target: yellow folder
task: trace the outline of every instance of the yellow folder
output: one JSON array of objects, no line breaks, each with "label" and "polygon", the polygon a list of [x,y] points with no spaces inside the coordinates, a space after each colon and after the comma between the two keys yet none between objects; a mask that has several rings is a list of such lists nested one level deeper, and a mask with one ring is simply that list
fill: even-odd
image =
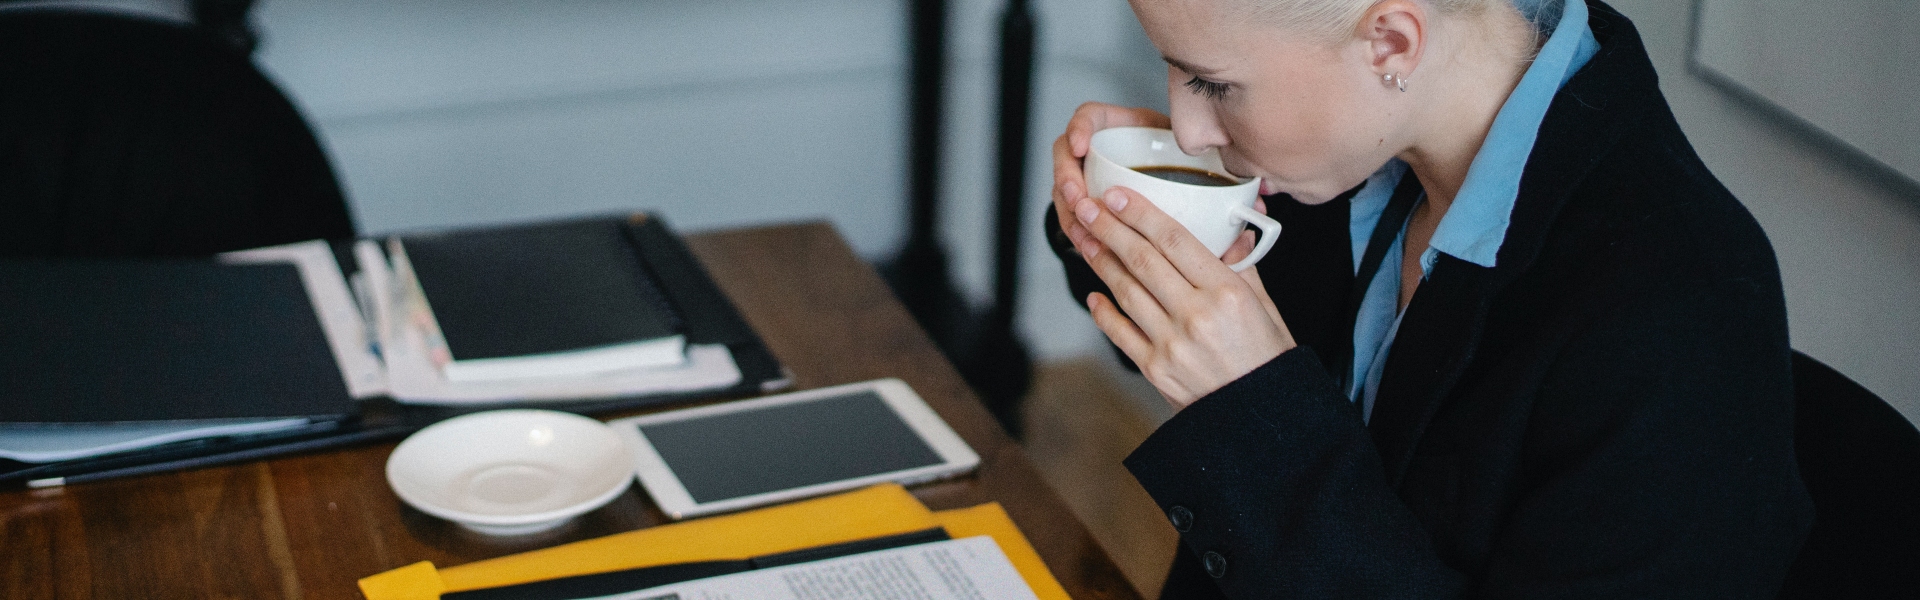
[{"label": "yellow folder", "polygon": [[1005,512],[996,503],[932,513],[900,485],[884,484],[852,492],[758,510],[655,527],[441,569],[424,561],[360,579],[358,584],[368,600],[437,600],[442,593],[489,588],[558,578],[688,562],[733,560],[942,527],[954,538],[990,535],[1041,600],[1068,600],[1068,596]]}]

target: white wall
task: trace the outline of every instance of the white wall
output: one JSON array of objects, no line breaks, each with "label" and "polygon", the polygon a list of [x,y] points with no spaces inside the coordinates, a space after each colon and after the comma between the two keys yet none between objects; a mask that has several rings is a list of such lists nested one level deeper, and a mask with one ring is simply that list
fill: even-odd
[{"label": "white wall", "polygon": [[345,181],[360,225],[371,232],[655,207],[684,229],[832,215],[863,253],[878,253],[894,244],[901,215],[904,117],[899,6],[876,0],[820,0],[804,3],[721,0],[702,2],[595,0],[558,2],[531,0],[267,0],[255,11],[264,37],[258,60],[302,104],[316,123]]},{"label": "white wall", "polygon": [[[264,37],[257,61],[308,111],[337,165],[361,229],[369,233],[643,208],[658,210],[683,231],[815,218],[830,218],[863,257],[882,260],[898,247],[905,229],[906,70],[905,1],[817,0],[811,2],[626,0],[264,0],[254,13]],[[990,290],[993,122],[999,1],[952,1],[942,226],[961,282],[980,303]],[[1038,2],[1042,30],[1030,196],[1035,212],[1047,201],[1047,143],[1079,101],[1094,99],[1163,104],[1154,56],[1123,3],[1086,0]],[[1055,263],[1039,241],[1037,212],[1030,214],[1021,325],[1041,358],[1079,355],[1098,347],[1099,337],[1067,296]]]},{"label": "white wall", "polygon": [[1847,0],[1812,2],[1801,0],[1700,0],[1696,58],[1712,71],[1769,100],[1912,179],[1920,179],[1920,102],[1904,101],[1912,82],[1920,76],[1920,2],[1909,0]]}]

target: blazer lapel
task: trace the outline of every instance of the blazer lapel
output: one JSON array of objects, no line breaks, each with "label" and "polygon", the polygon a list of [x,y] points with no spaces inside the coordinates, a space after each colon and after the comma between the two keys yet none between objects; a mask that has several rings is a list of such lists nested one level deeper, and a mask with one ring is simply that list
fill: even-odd
[{"label": "blazer lapel", "polygon": [[1428,280],[1422,283],[1406,310],[1384,367],[1368,429],[1383,460],[1389,483],[1398,487],[1419,436],[1473,358],[1496,285],[1494,271],[1442,254]]},{"label": "blazer lapel", "polygon": [[1442,254],[1408,306],[1386,361],[1368,429],[1382,458],[1389,483],[1398,487],[1426,426],[1458,385],[1462,374],[1475,358],[1491,305],[1497,294],[1532,265],[1562,207],[1593,167],[1618,139],[1620,126],[1647,105],[1640,98],[1659,98],[1653,71],[1634,29],[1610,7],[1596,1],[1590,4],[1590,24],[1603,49],[1554,97],[1526,166],[1512,218],[1494,268],[1487,268]]}]

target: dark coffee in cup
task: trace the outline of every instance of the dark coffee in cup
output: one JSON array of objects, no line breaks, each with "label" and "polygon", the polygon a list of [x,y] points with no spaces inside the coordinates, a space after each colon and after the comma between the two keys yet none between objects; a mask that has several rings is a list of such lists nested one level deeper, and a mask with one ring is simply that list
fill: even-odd
[{"label": "dark coffee in cup", "polygon": [[1135,171],[1161,179],[1191,185],[1220,187],[1237,185],[1241,182],[1233,178],[1206,170],[1179,166],[1147,166],[1133,168]]},{"label": "dark coffee in cup", "polygon": [[1216,149],[1209,148],[1194,156],[1182,151],[1171,130],[1139,127],[1112,127],[1095,132],[1090,139],[1084,163],[1088,195],[1101,198],[1115,186],[1128,187],[1186,229],[1215,256],[1222,256],[1250,224],[1261,230],[1252,253],[1229,266],[1235,272],[1250,268],[1270,251],[1282,228],[1279,222],[1253,208],[1259,201],[1260,177],[1238,179],[1230,174]]}]

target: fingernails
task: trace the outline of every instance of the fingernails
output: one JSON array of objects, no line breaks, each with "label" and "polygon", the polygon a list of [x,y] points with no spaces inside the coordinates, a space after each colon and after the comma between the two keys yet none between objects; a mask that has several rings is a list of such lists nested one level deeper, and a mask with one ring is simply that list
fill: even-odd
[{"label": "fingernails", "polygon": [[1124,193],[1116,189],[1109,189],[1104,197],[1105,202],[1109,209],[1118,212],[1124,209],[1128,202]]},{"label": "fingernails", "polygon": [[1070,181],[1064,183],[1060,186],[1060,190],[1063,197],[1071,200],[1082,197],[1080,187],[1076,182]]},{"label": "fingernails", "polygon": [[1091,224],[1097,217],[1099,213],[1098,207],[1090,200],[1085,200],[1076,204],[1074,211],[1077,219],[1084,224]]},{"label": "fingernails", "polygon": [[1066,233],[1073,244],[1075,250],[1081,257],[1089,259],[1097,255],[1099,244],[1086,228],[1078,224],[1073,224],[1067,229]]}]

